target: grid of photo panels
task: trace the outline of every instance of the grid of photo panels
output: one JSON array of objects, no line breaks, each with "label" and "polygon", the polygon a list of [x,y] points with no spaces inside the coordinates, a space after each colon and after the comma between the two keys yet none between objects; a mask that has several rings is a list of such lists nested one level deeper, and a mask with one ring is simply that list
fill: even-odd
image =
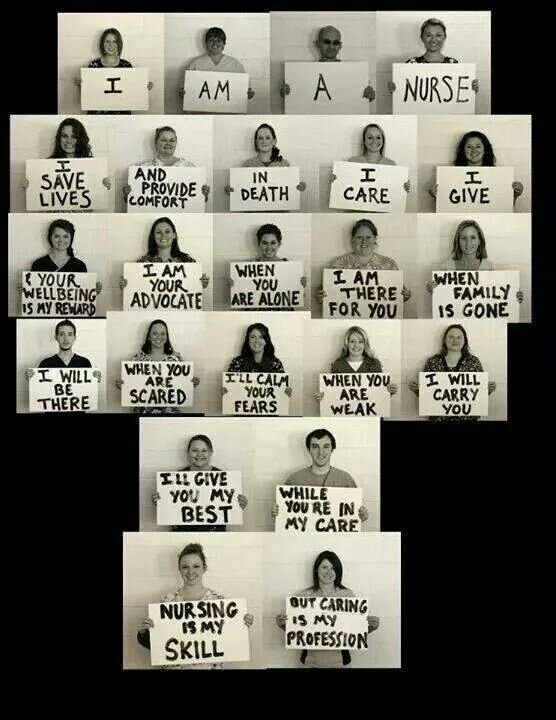
[{"label": "grid of photo panels", "polygon": [[131,13],[62,13],[58,15],[58,115],[12,115],[10,128],[9,315],[17,318],[17,409],[18,413],[136,414],[139,463],[137,532],[123,533],[123,669],[401,668],[401,532],[381,532],[380,424],[413,421],[456,424],[507,420],[507,326],[531,321],[531,116],[490,114],[490,12],[445,11],[436,17],[412,12]]}]

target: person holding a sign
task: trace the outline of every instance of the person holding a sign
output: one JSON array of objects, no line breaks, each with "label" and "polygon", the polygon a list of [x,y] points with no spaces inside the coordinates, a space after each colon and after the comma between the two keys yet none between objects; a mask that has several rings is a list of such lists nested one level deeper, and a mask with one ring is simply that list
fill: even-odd
[{"label": "person holding a sign", "polygon": [[[178,557],[178,570],[183,582],[182,586],[175,591],[164,596],[161,602],[165,603],[224,599],[224,595],[207,587],[203,583],[203,577],[208,568],[206,557],[202,546],[197,543],[190,543],[183,548]],[[150,649],[150,631],[154,626],[153,619],[146,618],[141,621],[137,634],[137,640],[141,646]],[[222,669],[222,663],[202,663],[191,665],[172,666],[181,669]],[[252,614],[246,613],[243,618],[244,623],[248,628],[252,626],[254,619]]]},{"label": "person holding a sign", "polygon": [[[164,320],[158,319],[152,321],[149,326],[141,350],[132,357],[130,361],[146,362],[150,361],[165,362],[183,362],[182,355],[173,348],[169,335],[168,326]],[[177,406],[171,407],[139,407],[133,408],[133,412],[143,415],[156,415],[181,414],[181,408]],[[120,391],[123,386],[124,381],[120,378],[115,381],[116,386]],[[198,386],[200,382],[199,377],[193,377],[192,382],[194,387]]]},{"label": "person holding a sign", "polygon": [[[451,324],[444,332],[441,349],[439,353],[427,359],[423,368],[423,372],[483,372],[483,368],[479,358],[471,354],[466,329],[461,324]],[[428,420],[439,422],[451,422],[478,421],[478,416],[431,416]],[[415,394],[419,396],[419,382],[410,380],[409,387]],[[496,389],[496,382],[488,381],[488,391],[491,395]]]},{"label": "person holding a sign", "polygon": [[[329,550],[325,550],[318,555],[314,562],[312,572],[312,586],[292,594],[296,596],[307,597],[355,597],[355,593],[342,584],[343,574],[343,565],[337,554]],[[341,668],[351,664],[351,653],[347,650],[303,650],[300,657],[301,664],[310,668]],[[379,627],[380,617],[367,615],[368,634],[372,633]],[[281,630],[285,631],[287,618],[286,614],[282,613],[276,617],[276,623]]]},{"label": "person holding a sign", "polygon": [[[479,131],[469,131],[463,135],[458,144],[453,165],[457,167],[496,167],[496,161],[493,146],[488,137],[483,133]],[[514,204],[519,196],[523,193],[524,188],[522,183],[515,180],[512,184],[514,199]],[[436,199],[438,187],[435,183],[429,190],[429,194]]]},{"label": "person holding a sign", "polygon": [[[275,351],[268,327],[261,323],[255,323],[248,326],[245,335],[240,355],[233,358],[228,367],[227,372],[244,372],[285,373],[283,363],[275,356]],[[290,398],[292,394],[292,387],[286,387],[285,392]],[[227,388],[223,387],[222,394],[227,393]]]},{"label": "person holding a sign", "polygon": [[[41,360],[38,366],[40,368],[92,368],[91,361],[85,357],[73,352],[73,346],[77,338],[77,332],[75,324],[70,319],[63,319],[55,325],[55,338],[58,344],[59,348],[57,353]],[[28,368],[25,372],[26,379],[29,381],[34,375],[34,369]],[[100,382],[102,377],[100,370],[95,370],[92,375]]]},{"label": "person holding a sign", "polygon": [[[351,231],[351,240],[352,252],[337,257],[327,264],[326,268],[340,269],[399,270],[396,262],[390,257],[381,255],[376,252],[378,245],[378,231],[376,226],[369,218],[364,218],[355,222]],[[321,284],[317,289],[315,294],[318,302],[322,303],[326,294]],[[412,292],[404,285],[402,291],[403,302],[409,301]]]},{"label": "person holding a sign", "polygon": [[[187,445],[187,465],[180,470],[185,472],[194,471],[219,471],[222,469],[212,465],[212,458],[214,450],[211,439],[205,435],[200,434],[191,437]],[[214,532],[222,532],[226,531],[226,525],[198,525],[188,524],[186,525],[178,525],[172,526],[172,531],[203,532],[213,531]],[[248,506],[248,500],[246,496],[242,494],[238,494],[237,499],[242,511]],[[152,494],[152,499],[154,506],[160,500],[160,495],[157,491]]]}]

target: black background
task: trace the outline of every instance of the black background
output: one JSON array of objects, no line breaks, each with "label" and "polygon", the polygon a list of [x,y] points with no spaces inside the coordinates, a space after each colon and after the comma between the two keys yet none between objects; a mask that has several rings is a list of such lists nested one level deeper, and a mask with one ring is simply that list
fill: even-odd
[{"label": "black background", "polygon": [[[548,180],[548,117],[541,112],[552,87],[553,63],[547,64],[552,27],[542,30],[548,16],[530,3],[515,12],[508,4],[477,4],[465,10],[492,10],[492,112],[498,114],[533,114],[534,186],[533,243],[534,269],[533,325],[509,326],[508,423],[485,422],[454,427],[419,422],[386,422],[382,424],[382,531],[402,531],[402,669],[308,672],[292,670],[176,673],[122,671],[122,531],[138,530],[138,425],[132,415],[38,416],[15,414],[15,382],[8,383],[5,414],[9,474],[5,478],[5,514],[12,519],[4,548],[8,602],[4,630],[16,642],[5,658],[24,683],[19,709],[31,704],[39,710],[68,708],[74,716],[85,711],[139,713],[155,700],[159,715],[236,713],[303,710],[315,715],[336,711],[381,717],[424,712],[430,717],[488,716],[537,717],[542,666],[539,653],[546,628],[539,595],[543,541],[543,479],[552,472],[545,446],[554,362],[541,328],[552,307],[548,300],[549,249],[554,243],[554,228],[547,201],[553,180]],[[4,25],[5,137],[9,135],[9,114],[57,114],[57,12],[194,12],[338,9],[338,3],[256,5],[238,1],[200,6],[175,3],[44,3],[36,9],[15,5],[18,21]],[[8,378],[13,379],[16,321],[6,319]],[[424,3],[400,3],[380,10],[432,10]],[[378,8],[356,4],[342,9],[374,11]],[[5,209],[9,211],[9,190],[5,188]]]}]

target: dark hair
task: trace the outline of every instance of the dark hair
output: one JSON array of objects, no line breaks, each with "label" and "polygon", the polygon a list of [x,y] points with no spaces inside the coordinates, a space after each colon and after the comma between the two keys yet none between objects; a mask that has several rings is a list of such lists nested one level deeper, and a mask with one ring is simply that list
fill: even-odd
[{"label": "dark hair", "polygon": [[381,156],[384,157],[385,155],[386,138],[385,133],[382,127],[376,123],[371,123],[366,125],[362,132],[362,140],[361,138],[362,146],[362,154],[365,154],[366,149],[365,146],[365,135],[368,129],[372,127],[376,127],[380,131],[382,135],[383,141],[380,151]]},{"label": "dark hair", "polygon": [[324,428],[320,428],[312,431],[306,436],[305,443],[307,450],[309,450],[311,441],[314,438],[319,440],[327,436],[331,438],[332,449],[335,450],[336,448],[336,441],[334,435],[328,430]]},{"label": "dark hair", "polygon": [[479,245],[476,251],[476,257],[479,259],[487,258],[486,242],[483,231],[478,223],[474,220],[463,220],[457,227],[454,237],[452,251],[452,257],[454,260],[458,260],[462,258],[462,252],[459,241],[460,233],[467,227],[472,227],[476,229],[479,237]]},{"label": "dark hair", "polygon": [[58,322],[55,327],[55,336],[57,336],[60,328],[64,326],[68,326],[72,328],[75,336],[77,333],[75,324],[70,320],[66,318]]},{"label": "dark hair", "polygon": [[435,18],[430,18],[426,20],[421,25],[420,36],[422,38],[423,34],[425,30],[428,26],[441,26],[443,30],[445,35],[447,36],[447,31],[446,26],[443,21]]},{"label": "dark hair", "polygon": [[468,166],[468,162],[465,153],[465,143],[472,137],[476,137],[480,139],[484,147],[484,152],[482,166],[487,167],[492,167],[496,165],[496,160],[492,144],[485,134],[479,131],[471,131],[464,134],[457,147],[456,156],[454,163],[455,166]]},{"label": "dark hair", "polygon": [[280,244],[282,241],[282,234],[280,229],[276,225],[268,223],[260,226],[256,233],[258,243],[260,244],[262,237],[266,234],[270,234],[274,235],[277,239]]},{"label": "dark hair", "polygon": [[467,334],[464,327],[459,324],[451,324],[445,331],[443,336],[441,354],[445,356],[447,354],[447,350],[445,340],[446,336],[451,329],[456,329],[460,330],[463,334],[464,338],[464,345],[461,352],[462,356],[466,356],[470,354],[470,352]]},{"label": "dark hair", "polygon": [[361,226],[362,227],[366,227],[372,232],[375,237],[378,237],[378,231],[376,227],[372,221],[368,219],[364,218],[355,222],[351,230],[351,237],[353,238]]},{"label": "dark hair", "polygon": [[332,565],[335,572],[334,586],[337,588],[344,589],[342,584],[343,568],[340,558],[332,551],[326,550],[320,553],[314,561],[313,570],[313,590],[319,590],[318,568],[323,561],[328,560]]},{"label": "dark hair", "polygon": [[263,357],[266,357],[272,360],[275,359],[275,351],[268,328],[263,323],[254,323],[249,325],[246,331],[244,340],[241,351],[241,356],[247,358],[251,358],[253,354],[249,346],[249,335],[254,330],[258,330],[262,335],[265,341],[265,344],[263,352]]},{"label": "dark hair", "polygon": [[178,240],[176,227],[171,219],[167,217],[161,217],[154,221],[150,229],[148,239],[148,256],[153,257],[158,255],[158,250],[155,239],[155,229],[158,224],[164,222],[170,225],[175,235],[170,250],[170,255],[179,261],[184,262],[192,261],[189,255],[180,250]]},{"label": "dark hair", "polygon": [[61,146],[61,136],[63,128],[67,126],[72,127],[76,138],[75,155],[76,158],[82,158],[93,157],[89,139],[85,128],[81,122],[74,118],[66,118],[60,124],[57,130],[55,138],[54,149],[49,159],[65,158],[66,155]]},{"label": "dark hair", "polygon": [[205,45],[210,37],[214,37],[218,38],[222,40],[225,45],[226,41],[226,35],[223,29],[219,27],[210,27],[206,32],[204,37]]},{"label": "dark hair", "polygon": [[112,34],[115,36],[118,49],[118,54],[121,55],[123,47],[123,41],[121,33],[115,28],[109,28],[104,30],[100,38],[99,42],[99,46],[100,52],[102,56],[105,54],[104,49],[104,43],[107,35]]},{"label": "dark hair", "polygon": [[67,254],[72,258],[74,254],[72,247],[73,242],[75,233],[75,229],[74,225],[70,222],[64,219],[57,219],[50,223],[47,233],[47,238],[49,243],[51,247],[53,247],[51,238],[55,228],[59,228],[66,232],[70,235],[70,244],[67,250]]},{"label": "dark hair", "polygon": [[[255,151],[258,152],[257,141],[257,135],[259,131],[264,128],[268,129],[271,133],[274,140],[278,139],[277,138],[274,128],[270,125],[266,123],[261,123],[263,124],[259,125],[254,134],[254,143]],[[275,146],[272,148],[270,162],[278,161],[282,161],[283,159],[278,148]]]},{"label": "dark hair", "polygon": [[152,321],[149,326],[146,335],[144,343],[141,349],[145,354],[150,354],[152,350],[152,345],[150,339],[150,334],[152,327],[156,324],[161,324],[165,327],[167,335],[167,339],[164,345],[164,353],[168,355],[172,354],[174,352],[170,340],[168,327],[165,321],[160,319]]},{"label": "dark hair", "polygon": [[173,127],[169,126],[161,126],[163,127],[156,128],[155,131],[155,144],[162,132],[173,132],[177,140],[177,133]]},{"label": "dark hair", "polygon": [[190,543],[183,548],[178,557],[178,567],[180,567],[181,561],[182,558],[187,555],[198,555],[202,561],[204,570],[208,569],[206,559],[203,548],[199,543]]},{"label": "dark hair", "polygon": [[193,442],[197,441],[201,441],[205,443],[208,447],[211,452],[213,452],[213,446],[211,441],[209,437],[202,434],[198,434],[191,437],[187,445],[187,451],[189,452],[191,446]]}]

